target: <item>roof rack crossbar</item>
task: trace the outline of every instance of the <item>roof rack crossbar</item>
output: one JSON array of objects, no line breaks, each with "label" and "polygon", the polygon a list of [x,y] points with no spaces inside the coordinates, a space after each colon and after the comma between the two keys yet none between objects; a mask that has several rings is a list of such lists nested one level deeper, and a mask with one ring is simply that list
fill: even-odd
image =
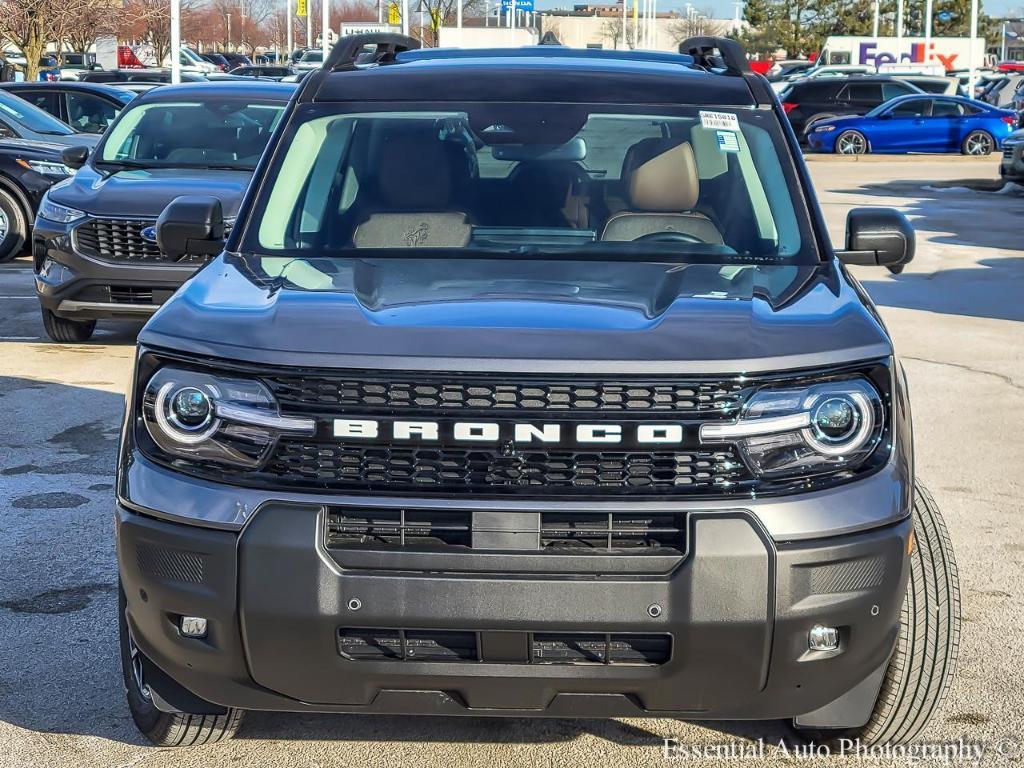
[{"label": "roof rack crossbar", "polygon": [[680,43],[679,48],[680,53],[692,56],[696,65],[711,71],[720,71],[730,75],[742,76],[752,71],[743,47],[737,42],[728,38],[718,37],[702,36],[689,38]]}]

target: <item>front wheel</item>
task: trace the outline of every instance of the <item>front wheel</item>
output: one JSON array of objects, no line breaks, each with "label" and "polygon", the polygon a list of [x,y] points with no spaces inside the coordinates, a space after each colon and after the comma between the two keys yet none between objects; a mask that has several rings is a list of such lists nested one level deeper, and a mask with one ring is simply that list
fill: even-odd
[{"label": "front wheel", "polygon": [[77,321],[58,316],[51,311],[44,308],[42,313],[44,328],[48,336],[54,341],[60,343],[81,343],[89,340],[93,335],[96,324],[96,320]]},{"label": "front wheel", "polygon": [[834,147],[835,154],[850,155],[855,155],[866,154],[868,151],[868,143],[865,136],[860,132],[853,130],[842,131],[837,138]]},{"label": "front wheel", "polygon": [[28,225],[24,214],[17,200],[6,191],[0,188],[0,263],[8,261],[19,255],[24,249],[28,235]]},{"label": "front wheel", "polygon": [[911,570],[907,594],[902,608],[900,633],[870,719],[862,728],[831,730],[797,729],[820,743],[834,743],[841,739],[859,739],[864,745],[887,744],[904,744],[916,738],[941,707],[954,674],[959,647],[961,615],[958,573],[950,538],[940,511],[928,491],[917,484],[913,512],[915,544],[911,557]]},{"label": "front wheel", "polygon": [[225,715],[193,715],[185,713],[170,713],[159,710],[152,701],[152,695],[145,681],[142,658],[129,633],[125,616],[126,600],[123,589],[119,587],[119,628],[120,652],[124,686],[131,715],[139,731],[155,745],[165,747],[191,746],[214,743],[232,738],[236,733],[243,719],[244,710],[228,709]]},{"label": "front wheel", "polygon": [[993,137],[985,131],[979,130],[974,130],[964,140],[961,147],[961,153],[965,155],[974,156],[987,156],[994,150],[995,144]]}]

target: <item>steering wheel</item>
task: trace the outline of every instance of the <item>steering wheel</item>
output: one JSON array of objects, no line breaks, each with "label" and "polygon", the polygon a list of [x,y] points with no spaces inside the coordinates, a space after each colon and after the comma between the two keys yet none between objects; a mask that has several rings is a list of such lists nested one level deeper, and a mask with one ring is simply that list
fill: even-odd
[{"label": "steering wheel", "polygon": [[665,230],[667,231],[654,232],[646,234],[634,239],[634,242],[650,241],[657,242],[674,242],[694,244],[705,244],[705,241],[691,234],[681,232]]}]

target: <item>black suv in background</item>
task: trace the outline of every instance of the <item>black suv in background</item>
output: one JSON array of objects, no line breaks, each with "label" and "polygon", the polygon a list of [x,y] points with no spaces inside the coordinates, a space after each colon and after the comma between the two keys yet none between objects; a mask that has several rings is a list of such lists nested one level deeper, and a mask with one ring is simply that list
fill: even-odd
[{"label": "black suv in background", "polygon": [[0,143],[0,262],[8,261],[22,253],[29,239],[35,212],[45,192],[55,183],[65,179],[73,173],[62,161],[62,145],[45,142],[17,139],[2,139]]},{"label": "black suv in background", "polygon": [[163,210],[155,233],[167,254],[218,253],[142,330],[119,448],[116,506],[122,672],[129,706],[140,731],[163,746],[198,744],[233,736],[245,710],[524,716],[791,719],[814,738],[859,738],[864,745],[913,740],[937,710],[952,677],[960,632],[956,566],[940,513],[915,478],[906,380],[878,311],[844,265],[903,265],[913,257],[914,232],[901,212],[876,207],[849,212],[845,250],[833,251],[798,148],[766,80],[753,74],[738,43],[716,38],[688,39],[677,54],[538,47],[500,50],[425,50],[413,38],[384,34],[343,37],[324,65],[305,78],[262,159],[225,247],[220,201],[203,194],[182,195]]},{"label": "black suv in background", "polygon": [[806,143],[806,133],[816,120],[847,115],[862,115],[890,99],[910,94],[925,93],[921,89],[908,82],[889,77],[877,76],[851,76],[847,77],[802,79],[791,84],[780,93],[779,98],[789,120],[801,143]]},{"label": "black suv in background", "polygon": [[55,342],[81,342],[92,336],[97,318],[146,318],[209,258],[201,253],[168,255],[159,248],[154,228],[159,214],[168,203],[180,195],[202,193],[220,200],[227,230],[270,135],[294,89],[288,85],[252,82],[160,87],[136,99],[119,116],[94,151],[73,147],[64,152],[64,162],[79,169],[75,176],[52,188],[40,204],[32,238],[37,290],[46,331]]}]

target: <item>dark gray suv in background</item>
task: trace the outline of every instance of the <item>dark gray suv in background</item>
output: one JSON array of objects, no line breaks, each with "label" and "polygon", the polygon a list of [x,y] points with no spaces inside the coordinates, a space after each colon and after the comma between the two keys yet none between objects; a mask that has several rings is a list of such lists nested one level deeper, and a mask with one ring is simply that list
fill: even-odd
[{"label": "dark gray suv in background", "polygon": [[192,252],[171,256],[158,248],[155,231],[157,216],[170,201],[185,193],[201,193],[219,199],[229,227],[260,156],[294,88],[273,83],[232,83],[161,87],[134,100],[119,115],[95,150],[75,146],[64,151],[64,163],[79,170],[73,177],[51,188],[38,209],[32,239],[37,291],[47,334],[56,342],[84,342],[92,336],[97,319],[145,319],[210,257]]},{"label": "dark gray suv in background", "polygon": [[158,745],[197,744],[232,736],[246,710],[575,717],[785,718],[814,739],[859,738],[865,744],[913,740],[940,706],[956,662],[960,615],[956,565],[941,516],[915,475],[905,375],[878,313],[846,264],[901,266],[914,256],[914,231],[891,209],[852,210],[844,250],[833,250],[785,112],[735,42],[712,38],[687,39],[678,55],[540,47],[497,51],[417,51],[417,41],[392,34],[344,38],[321,69],[306,77],[268,147],[223,248],[224,205],[200,190],[170,202],[155,227],[161,249],[171,260],[193,253],[220,254],[152,317],[142,332],[120,445],[116,506],[122,665],[129,706],[139,729]]}]

